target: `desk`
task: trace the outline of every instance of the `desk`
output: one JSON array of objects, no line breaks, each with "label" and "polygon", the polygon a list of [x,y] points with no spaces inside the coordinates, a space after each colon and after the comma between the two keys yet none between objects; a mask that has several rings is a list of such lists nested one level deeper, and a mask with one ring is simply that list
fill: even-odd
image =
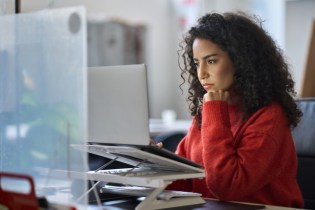
[{"label": "desk", "polygon": [[[298,210],[298,208],[289,208],[276,206],[272,206],[259,204],[241,203],[235,202],[224,202],[213,199],[205,199],[206,203],[202,205],[188,206],[187,207],[169,208],[171,210],[257,210],[261,209],[268,210],[294,210],[294,209]],[[104,206],[106,210],[127,210],[135,209],[138,203],[136,200],[132,199],[123,199],[121,200],[120,200],[104,202],[105,206]],[[96,210],[100,209],[96,206],[98,205],[91,204],[88,209],[91,210]]]}]

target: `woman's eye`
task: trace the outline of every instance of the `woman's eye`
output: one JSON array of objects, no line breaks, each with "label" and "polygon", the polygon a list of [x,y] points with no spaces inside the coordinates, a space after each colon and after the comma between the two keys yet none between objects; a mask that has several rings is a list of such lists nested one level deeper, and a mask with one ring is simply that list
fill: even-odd
[{"label": "woman's eye", "polygon": [[199,65],[199,63],[194,63],[194,64],[197,68]]},{"label": "woman's eye", "polygon": [[208,64],[213,64],[217,62],[217,60],[213,59],[209,59],[211,60],[207,60]]}]

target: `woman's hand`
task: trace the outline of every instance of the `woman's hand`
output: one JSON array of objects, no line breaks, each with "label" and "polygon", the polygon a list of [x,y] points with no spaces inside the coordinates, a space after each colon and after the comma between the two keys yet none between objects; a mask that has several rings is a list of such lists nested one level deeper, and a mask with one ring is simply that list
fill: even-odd
[{"label": "woman's hand", "polygon": [[154,140],[151,139],[150,141],[150,145],[155,146],[159,148],[162,148],[163,147],[163,143],[161,142],[160,142],[156,144]]},{"label": "woman's hand", "polygon": [[203,98],[204,102],[216,100],[220,101],[224,101],[229,102],[230,98],[230,95],[228,91],[223,90],[219,90],[217,91],[210,91],[205,94]]}]

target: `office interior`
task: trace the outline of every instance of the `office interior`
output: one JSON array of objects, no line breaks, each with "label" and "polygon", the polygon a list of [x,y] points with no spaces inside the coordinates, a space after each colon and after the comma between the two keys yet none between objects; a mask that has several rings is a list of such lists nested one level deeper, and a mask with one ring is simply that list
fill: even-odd
[{"label": "office interior", "polygon": [[[266,29],[284,51],[290,65],[298,96],[302,95],[303,84],[310,44],[311,34],[314,16],[315,0],[240,0],[236,1],[230,0],[155,0],[151,1],[141,0],[135,0],[128,2],[121,0],[92,1],[84,0],[51,0],[43,1],[30,0],[26,1],[20,1],[20,12],[25,13],[37,11],[44,9],[66,7],[77,5],[85,5],[87,12],[87,17],[90,22],[105,20],[117,21],[129,25],[136,27],[142,27],[143,32],[142,43],[144,48],[142,57],[139,62],[144,61],[148,69],[149,100],[150,104],[150,118],[160,118],[164,110],[174,110],[177,119],[190,119],[185,92],[182,92],[179,87],[182,81],[179,76],[180,72],[178,65],[178,57],[177,52],[182,35],[199,16],[207,12],[216,11],[221,12],[237,10],[247,11],[260,16]],[[118,60],[114,62],[100,63],[105,65],[118,64],[123,64],[123,61]],[[7,8],[10,1],[2,0],[2,5],[7,4]],[[126,63],[138,62],[131,60],[124,62]],[[92,43],[87,47],[92,47]],[[117,60],[120,56],[115,56]]]},{"label": "office interior", "polygon": [[[282,49],[288,61],[297,93],[297,98],[304,97],[315,97],[314,63],[311,62],[311,53],[315,46],[311,46],[311,41],[314,36],[315,18],[315,0],[187,0],[134,0],[130,1],[122,0],[51,0],[43,1],[33,0],[21,1],[0,0],[0,16],[24,14],[32,14],[38,12],[49,12],[50,10],[83,6],[86,12],[82,17],[86,18],[87,46],[86,59],[84,54],[79,55],[81,59],[85,61],[87,66],[114,65],[145,63],[147,68],[149,99],[149,111],[151,122],[159,122],[163,118],[165,122],[183,122],[183,126],[186,130],[191,118],[188,111],[184,86],[182,91],[179,87],[182,82],[178,65],[178,57],[179,43],[186,30],[196,21],[198,17],[208,12],[216,11],[220,12],[242,10],[260,16],[266,29]],[[104,36],[99,36],[99,30],[103,30]],[[129,31],[128,35],[122,35],[122,31]],[[106,33],[111,33],[111,38],[106,37]]]}]

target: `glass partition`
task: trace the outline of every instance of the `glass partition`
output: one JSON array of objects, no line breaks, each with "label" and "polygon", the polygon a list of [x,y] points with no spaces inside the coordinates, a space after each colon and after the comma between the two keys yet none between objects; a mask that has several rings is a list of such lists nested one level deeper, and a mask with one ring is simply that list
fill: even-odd
[{"label": "glass partition", "polygon": [[[0,16],[0,148],[0,172],[6,172],[29,175],[34,178],[37,196],[45,196],[51,202],[59,202],[75,204],[84,203],[86,199],[81,195],[86,191],[85,180],[75,179],[70,171],[86,171],[87,166],[86,155],[74,150],[71,145],[84,143],[87,134],[86,125],[86,18],[84,7],[67,8],[41,11],[35,13]],[[16,188],[20,186],[17,181],[9,183],[11,188]]]}]

